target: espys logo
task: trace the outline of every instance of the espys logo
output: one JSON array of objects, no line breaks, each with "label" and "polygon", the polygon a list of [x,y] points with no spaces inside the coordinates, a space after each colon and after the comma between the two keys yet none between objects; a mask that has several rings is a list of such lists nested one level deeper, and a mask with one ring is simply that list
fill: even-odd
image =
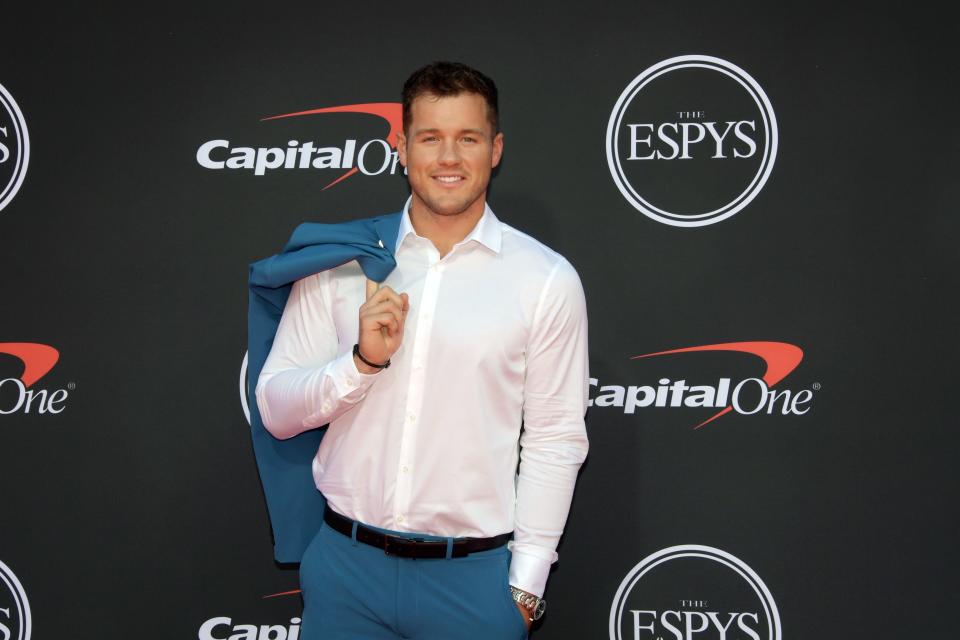
[{"label": "espys logo", "polygon": [[25,121],[17,103],[6,89],[0,84],[0,210],[4,209],[17,193],[24,179],[29,161],[30,150],[29,137]]},{"label": "espys logo", "polygon": [[59,414],[64,410],[69,391],[75,388],[74,382],[68,383],[67,389],[36,389],[30,388],[50,372],[59,359],[59,352],[54,348],[47,345],[34,343],[0,343],[0,355],[5,354],[16,357],[21,363],[23,369],[20,377],[8,377],[0,380],[0,415],[9,415],[14,413],[31,414]]},{"label": "espys logo", "polygon": [[729,352],[747,354],[758,358],[765,364],[761,377],[746,377],[735,381],[732,377],[720,376],[715,384],[701,385],[687,385],[687,377],[672,380],[668,377],[660,377],[655,385],[600,385],[598,379],[590,378],[590,387],[599,389],[588,401],[589,407],[616,407],[625,414],[632,415],[640,408],[650,407],[676,409],[686,408],[701,409],[720,409],[694,427],[698,429],[732,411],[742,415],[767,414],[802,415],[808,412],[814,391],[821,389],[819,383],[814,383],[813,389],[791,390],[774,390],[775,386],[793,372],[803,359],[803,351],[795,345],[779,342],[758,341],[726,343],[688,347],[633,356],[632,361],[670,355],[711,352]]},{"label": "espys logo", "polygon": [[689,55],[667,59],[646,69],[629,84],[618,99],[609,119],[606,135],[606,154],[613,181],[630,204],[651,219],[673,226],[695,227],[713,224],[729,218],[747,206],[764,186],[774,165],[778,143],[777,121],[769,100],[759,84],[740,67],[719,58],[701,55]]},{"label": "espys logo", "polygon": [[645,558],[630,571],[620,585],[612,604],[609,621],[609,639],[616,640],[781,640],[781,625],[777,607],[767,586],[747,564],[730,554],[719,549],[698,545],[680,545],[661,550]]},{"label": "espys logo", "polygon": [[241,366],[239,384],[241,404],[244,414],[249,425],[251,420],[249,406],[248,381],[248,352],[245,352]]},{"label": "espys logo", "polygon": [[374,176],[386,173],[392,175],[398,171],[397,136],[402,126],[402,105],[398,103],[367,103],[320,108],[283,114],[262,118],[260,122],[273,122],[318,115],[341,113],[366,114],[379,117],[387,124],[388,130],[384,138],[373,138],[360,143],[354,138],[348,138],[337,146],[319,146],[312,141],[289,139],[284,146],[234,146],[229,139],[214,139],[201,144],[196,153],[197,162],[204,168],[215,170],[252,170],[255,176],[264,176],[268,171],[283,170],[347,170],[323,186],[325,190],[358,173],[368,176]]},{"label": "espys logo", "polygon": [[31,636],[31,614],[28,600],[22,585],[9,567],[0,560],[0,640],[29,640]]}]

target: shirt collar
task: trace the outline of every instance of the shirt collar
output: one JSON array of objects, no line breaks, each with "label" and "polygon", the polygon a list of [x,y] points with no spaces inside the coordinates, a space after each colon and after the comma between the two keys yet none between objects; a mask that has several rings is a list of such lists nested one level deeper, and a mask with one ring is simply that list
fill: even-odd
[{"label": "shirt collar", "polygon": [[[488,204],[484,204],[484,212],[475,226],[466,237],[455,246],[461,245],[473,240],[485,246],[497,254],[501,251],[502,230],[498,219]],[[417,235],[409,216],[409,208],[413,197],[409,197],[404,206],[395,246],[398,250],[408,233]]]}]

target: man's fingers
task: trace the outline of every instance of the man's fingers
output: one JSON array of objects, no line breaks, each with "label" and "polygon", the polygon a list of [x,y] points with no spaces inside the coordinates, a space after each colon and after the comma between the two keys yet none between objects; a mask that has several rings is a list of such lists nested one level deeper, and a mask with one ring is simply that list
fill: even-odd
[{"label": "man's fingers", "polygon": [[385,301],[390,301],[402,308],[404,303],[403,298],[391,288],[387,286],[383,286],[367,299],[366,303],[362,305],[371,308]]},{"label": "man's fingers", "polygon": [[382,303],[366,309],[361,316],[361,321],[368,319],[379,322],[379,319],[388,315],[399,322],[404,321],[404,314],[399,307],[388,301]]},{"label": "man's fingers", "polygon": [[400,331],[401,316],[398,311],[392,310],[379,313],[369,315],[368,317],[379,325],[380,328],[386,328],[390,333],[392,335]]},{"label": "man's fingers", "polygon": [[389,310],[394,311],[398,314],[398,317],[402,316],[404,312],[401,307],[392,300],[388,299],[377,303],[373,301],[366,306],[361,313],[361,317],[382,312]]},{"label": "man's fingers", "polygon": [[366,300],[359,309],[361,335],[366,335],[372,331],[381,333],[384,340],[393,340],[402,335],[409,306],[409,294],[399,294],[389,286],[381,286],[367,278],[365,285]]}]

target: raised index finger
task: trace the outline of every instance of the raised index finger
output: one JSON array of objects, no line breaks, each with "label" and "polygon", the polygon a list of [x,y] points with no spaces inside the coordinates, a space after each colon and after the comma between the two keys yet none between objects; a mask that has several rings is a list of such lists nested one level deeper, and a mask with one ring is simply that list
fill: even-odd
[{"label": "raised index finger", "polygon": [[366,296],[365,298],[368,302],[372,296],[377,292],[379,288],[379,284],[367,278],[366,283]]}]

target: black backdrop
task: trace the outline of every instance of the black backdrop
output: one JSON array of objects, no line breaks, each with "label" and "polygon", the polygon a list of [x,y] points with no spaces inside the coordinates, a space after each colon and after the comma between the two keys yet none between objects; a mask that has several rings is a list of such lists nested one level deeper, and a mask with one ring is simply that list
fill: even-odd
[{"label": "black backdrop", "polygon": [[[0,212],[0,343],[38,343],[56,348],[60,360],[30,390],[67,393],[56,414],[18,406],[24,359],[0,351],[0,464],[0,632],[26,638],[27,616],[15,606],[25,596],[36,637],[293,638],[301,603],[296,590],[296,568],[276,566],[239,391],[244,356],[247,264],[277,250],[298,222],[345,220],[399,209],[408,192],[402,174],[354,175],[323,190],[346,169],[217,170],[201,167],[196,155],[203,142],[227,139],[231,147],[287,147],[288,139],[328,147],[385,139],[386,120],[364,113],[318,114],[264,122],[265,117],[331,106],[398,102],[400,85],[411,70],[432,59],[460,59],[492,75],[500,87],[506,154],[488,197],[499,217],[566,255],[582,275],[590,316],[592,395],[616,406],[617,387],[657,386],[660,378],[706,386],[763,376],[763,361],[741,349],[634,357],[679,348],[743,342],[778,342],[798,346],[804,358],[774,390],[810,391],[804,415],[731,412],[697,429],[717,408],[592,406],[587,417],[591,447],[547,594],[550,607],[536,638],[606,638],[620,583],[645,557],[672,546],[701,545],[728,553],[755,572],[776,602],[783,638],[885,638],[951,634],[957,595],[954,380],[957,267],[957,72],[954,23],[917,6],[854,8],[806,5],[617,2],[599,6],[526,3],[518,7],[346,6],[194,16],[159,13],[6,17],[0,45],[0,84],[19,105],[29,131],[30,157],[22,187]],[[701,227],[673,226],[646,217],[624,198],[611,176],[605,149],[608,120],[621,93],[645,68],[684,54],[712,56],[738,66],[762,87],[777,117],[779,146],[770,177],[748,205],[731,218]],[[626,609],[660,611],[655,631],[617,625],[625,638],[721,638],[692,612],[762,613],[762,599],[724,566],[690,556],[651,572]],[[664,108],[721,110],[727,97],[707,83],[686,87],[685,102]],[[671,188],[710,194],[710,160],[693,159]],[[674,635],[661,620],[667,609],[693,624]],[[726,638],[751,638],[735,621]]]}]

